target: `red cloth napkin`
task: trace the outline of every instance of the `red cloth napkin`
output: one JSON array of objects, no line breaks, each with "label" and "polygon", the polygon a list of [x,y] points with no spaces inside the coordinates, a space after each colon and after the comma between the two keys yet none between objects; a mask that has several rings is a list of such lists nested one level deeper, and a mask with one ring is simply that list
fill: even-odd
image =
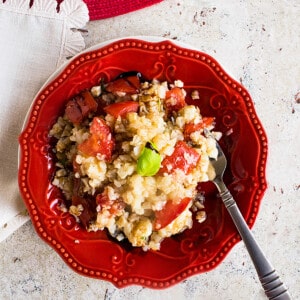
[{"label": "red cloth napkin", "polygon": [[90,20],[95,20],[107,18],[127,13],[136,10],[161,2],[163,0],[82,0],[87,4],[89,11]]}]

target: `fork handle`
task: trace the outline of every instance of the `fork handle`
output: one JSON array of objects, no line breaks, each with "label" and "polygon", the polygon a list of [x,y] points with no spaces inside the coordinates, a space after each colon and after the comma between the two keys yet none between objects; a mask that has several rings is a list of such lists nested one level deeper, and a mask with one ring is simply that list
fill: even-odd
[{"label": "fork handle", "polygon": [[221,197],[227,209],[233,220],[235,225],[239,232],[240,236],[241,236],[248,251],[256,269],[258,276],[266,295],[270,299],[275,300],[287,300],[292,299],[287,289],[277,274],[274,268],[267,259],[264,254],[260,247],[256,241],[253,235],[245,221],[233,197],[230,192],[222,181],[217,183],[216,183],[218,187]]}]

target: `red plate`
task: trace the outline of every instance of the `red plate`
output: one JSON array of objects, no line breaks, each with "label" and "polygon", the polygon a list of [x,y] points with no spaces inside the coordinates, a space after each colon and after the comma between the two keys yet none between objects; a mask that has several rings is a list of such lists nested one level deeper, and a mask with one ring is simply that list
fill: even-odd
[{"label": "red plate", "polygon": [[151,42],[137,39],[124,39],[111,42],[105,45],[83,53],[72,60],[44,86],[35,99],[20,139],[20,153],[19,184],[22,196],[27,207],[36,230],[40,237],[55,249],[65,262],[74,270],[80,274],[109,281],[119,288],[133,284],[154,288],[165,288],[175,284],[192,275],[208,271],[217,267],[240,238],[212,183],[202,184],[206,198],[205,203],[208,219],[202,224],[195,222],[193,228],[173,237],[164,240],[159,251],[151,251],[145,252],[141,249],[132,247],[125,242],[117,242],[109,237],[105,232],[88,233],[80,227],[69,213],[62,212],[58,207],[64,200],[59,190],[51,184],[55,168],[48,133],[58,116],[62,113],[67,99],[83,89],[97,84],[100,78],[110,81],[120,73],[131,70],[140,71],[146,78],[173,81],[180,78],[188,91],[199,89],[200,99],[192,102],[200,107],[202,115],[216,117],[216,129],[223,133],[221,143],[229,162],[225,175],[225,180],[249,226],[253,226],[266,185],[265,172],[267,153],[267,138],[255,111],[250,95],[241,85],[227,74],[215,59],[204,53],[183,47],[170,41]]}]

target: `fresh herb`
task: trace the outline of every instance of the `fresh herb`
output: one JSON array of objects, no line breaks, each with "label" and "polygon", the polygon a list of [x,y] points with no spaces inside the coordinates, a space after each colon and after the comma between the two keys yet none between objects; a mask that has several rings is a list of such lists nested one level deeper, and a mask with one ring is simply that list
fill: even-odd
[{"label": "fresh herb", "polygon": [[140,157],[138,158],[137,165],[137,173],[143,176],[152,176],[156,174],[160,168],[161,164],[161,157],[154,144],[150,142],[147,142],[144,148],[141,153]]}]

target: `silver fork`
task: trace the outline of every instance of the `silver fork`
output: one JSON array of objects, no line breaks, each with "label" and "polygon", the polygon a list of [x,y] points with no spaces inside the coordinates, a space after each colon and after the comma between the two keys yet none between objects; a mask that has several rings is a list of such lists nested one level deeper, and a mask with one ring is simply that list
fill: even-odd
[{"label": "silver fork", "polygon": [[227,160],[218,142],[216,142],[218,153],[217,159],[210,159],[210,161],[215,170],[216,175],[213,181],[216,186],[225,205],[248,251],[255,267],[260,281],[267,297],[273,300],[285,300],[292,299],[287,289],[277,274],[274,268],[267,259],[254,237],[240,211],[233,197],[223,181],[223,175],[227,165]]}]

